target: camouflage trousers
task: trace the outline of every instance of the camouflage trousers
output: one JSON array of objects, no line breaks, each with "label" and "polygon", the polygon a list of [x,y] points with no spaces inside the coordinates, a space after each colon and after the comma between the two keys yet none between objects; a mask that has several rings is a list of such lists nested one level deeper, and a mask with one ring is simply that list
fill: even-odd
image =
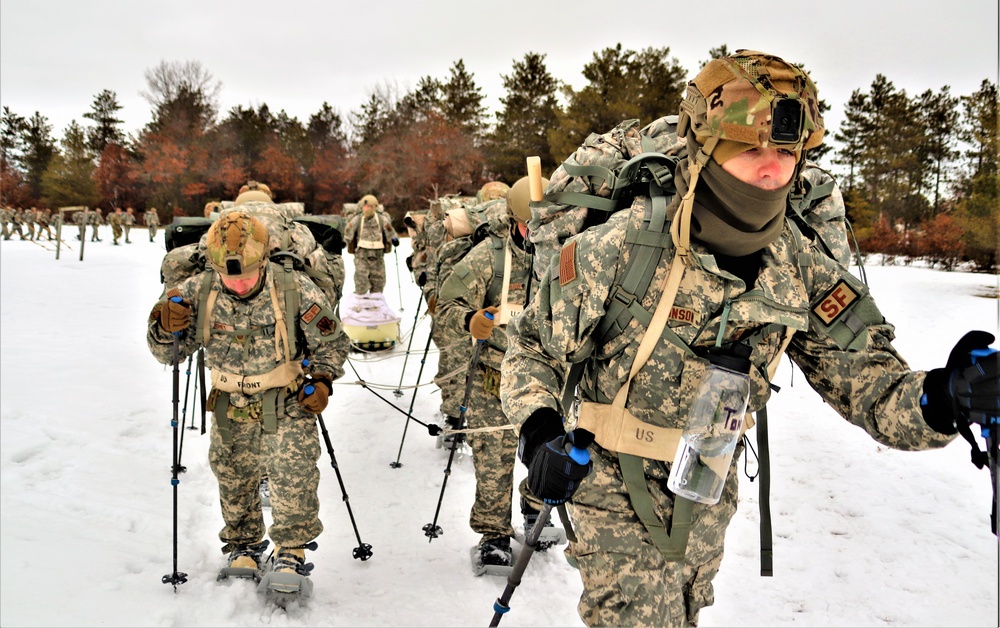
[{"label": "camouflage trousers", "polygon": [[386,271],[384,259],[384,253],[382,249],[368,249],[358,248],[354,257],[355,270],[354,275],[355,294],[382,293],[386,283]]},{"label": "camouflage trousers", "polygon": [[153,225],[148,227],[150,241],[152,242],[157,234],[157,226]]},{"label": "camouflage trousers", "polygon": [[[434,378],[435,384],[440,388],[442,401],[440,408],[441,413],[446,416],[458,417],[460,413],[460,406],[464,395],[465,377],[472,353],[471,343],[469,334],[463,330],[445,329],[435,321],[432,330],[432,339],[435,345],[439,349],[437,373]],[[447,376],[459,369],[458,375]]]},{"label": "camouflage trousers", "polygon": [[130,239],[130,234],[131,226],[125,224],[124,229],[125,242],[130,242],[129,237]]},{"label": "camouflage trousers", "polygon": [[[668,562],[658,550],[633,508],[616,454],[593,445],[594,471],[581,485],[569,507],[578,540],[566,550],[567,555],[575,558],[585,587],[578,605],[579,615],[588,626],[651,626],[666,627],[697,626],[699,610],[714,603],[713,580],[722,561],[725,531],[736,510],[738,481],[737,462],[743,446],[738,445],[720,502],[713,506],[694,504],[691,530],[684,562]],[[669,468],[666,463],[644,460],[646,483],[658,518],[669,526],[673,511],[673,495],[666,487]]]},{"label": "camouflage trousers", "polygon": [[218,536],[230,549],[233,545],[259,542],[263,538],[265,530],[258,487],[263,468],[269,480],[273,521],[267,532],[274,544],[285,546],[298,546],[310,542],[322,532],[323,527],[318,517],[319,509],[318,488],[320,473],[317,464],[321,452],[315,416],[289,406],[287,417],[277,419],[277,431],[273,434],[264,433],[261,421],[235,420],[231,422],[232,445],[224,445],[213,416],[209,454],[209,462],[219,484],[220,504],[225,525]]},{"label": "camouflage trousers", "polygon": [[98,226],[96,225],[92,225],[92,230],[91,241],[100,241],[99,237]]},{"label": "camouflage trousers", "polygon": [[123,236],[123,231],[122,227],[116,225],[112,225],[113,237],[113,244],[117,244],[119,239]]}]

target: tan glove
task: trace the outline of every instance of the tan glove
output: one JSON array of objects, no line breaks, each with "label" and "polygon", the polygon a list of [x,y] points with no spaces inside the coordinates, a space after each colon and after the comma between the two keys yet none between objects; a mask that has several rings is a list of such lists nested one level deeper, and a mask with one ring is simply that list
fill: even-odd
[{"label": "tan glove", "polygon": [[159,321],[162,328],[168,332],[173,333],[181,332],[190,326],[192,311],[190,302],[180,297],[180,292],[175,289],[167,293],[167,298],[159,312]]},{"label": "tan glove", "polygon": [[319,414],[327,407],[329,395],[332,389],[332,379],[327,373],[317,372],[304,382],[298,393],[298,401],[301,406],[308,411],[315,414]]},{"label": "tan glove", "polygon": [[469,330],[472,336],[477,340],[485,340],[489,338],[492,332],[494,325],[494,319],[499,309],[493,306],[489,306],[476,312],[469,321]]},{"label": "tan glove", "polygon": [[427,303],[427,309],[429,314],[434,315],[436,312],[437,300],[436,296],[431,296]]}]

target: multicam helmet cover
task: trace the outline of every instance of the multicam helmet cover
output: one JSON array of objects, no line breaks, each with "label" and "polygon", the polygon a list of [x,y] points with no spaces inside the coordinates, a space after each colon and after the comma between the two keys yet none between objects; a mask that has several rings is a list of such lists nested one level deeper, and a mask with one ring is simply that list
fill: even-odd
[{"label": "multicam helmet cover", "polygon": [[822,142],[825,128],[820,111],[816,86],[803,70],[777,57],[754,51],[737,50],[733,55],[710,61],[688,85],[685,99],[681,105],[680,129],[684,131],[689,123],[697,142],[704,145],[710,137],[761,147],[779,147],[797,151],[818,147]]},{"label": "multicam helmet cover", "polygon": [[477,194],[477,201],[481,204],[493,200],[504,198],[509,189],[508,185],[500,181],[492,181],[483,185]]},{"label": "multicam helmet cover", "polygon": [[269,237],[265,225],[255,218],[242,211],[233,211],[227,213],[211,225],[207,235],[206,246],[206,254],[210,265],[220,274],[236,279],[249,277],[259,268],[266,259]]}]

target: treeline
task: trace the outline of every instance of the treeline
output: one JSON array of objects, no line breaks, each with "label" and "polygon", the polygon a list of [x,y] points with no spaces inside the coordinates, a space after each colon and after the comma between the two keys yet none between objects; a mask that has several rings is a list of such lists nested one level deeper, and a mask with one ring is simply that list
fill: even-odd
[{"label": "treeline", "polygon": [[[683,68],[667,47],[631,51],[619,45],[597,52],[581,71],[587,83],[577,91],[548,73],[544,55],[528,52],[502,78],[501,110],[491,117],[484,104],[485,95],[460,59],[442,77],[426,76],[407,92],[388,84],[377,86],[367,101],[345,115],[325,103],[304,122],[263,105],[219,111],[220,82],[197,62],[164,62],[146,71],[144,96],[151,106],[152,121],[137,132],[125,133],[115,92],[105,90],[96,95],[83,123],[72,121],[57,141],[46,118],[38,112],[26,119],[5,107],[0,118],[0,199],[5,205],[55,207],[68,205],[156,207],[168,222],[171,215],[199,214],[207,201],[230,199],[248,178],[266,182],[281,200],[303,202],[311,213],[333,213],[367,193],[374,193],[397,219],[409,210],[426,208],[429,200],[448,193],[474,194],[485,181],[498,179],[511,183],[523,175],[525,155],[540,155],[545,172],[550,172],[593,132],[604,132],[628,117],[646,122],[677,111],[687,78],[695,72]],[[927,256],[950,265],[970,258],[978,267],[995,268],[999,209],[997,199],[997,86],[986,79],[975,94],[954,97],[947,86],[911,98],[880,74],[867,91],[856,90],[848,104],[842,128],[827,130],[842,144],[831,160],[845,169],[841,180],[850,216],[867,251],[881,250],[887,231],[908,242],[906,255]],[[916,246],[943,216],[951,226],[946,259]],[[809,156],[823,164],[831,147],[827,143]],[[708,58],[729,54],[725,45],[709,50]]]}]

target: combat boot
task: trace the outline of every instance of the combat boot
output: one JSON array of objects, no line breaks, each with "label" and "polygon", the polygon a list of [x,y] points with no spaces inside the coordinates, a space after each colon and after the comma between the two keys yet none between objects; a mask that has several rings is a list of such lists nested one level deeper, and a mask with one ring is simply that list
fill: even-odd
[{"label": "combat boot", "polygon": [[481,575],[508,576],[513,568],[513,556],[509,537],[498,537],[498,538],[482,540],[473,550],[472,559],[474,572],[477,576]]},{"label": "combat boot", "polygon": [[235,547],[229,554],[226,567],[220,570],[217,580],[223,580],[231,577],[238,578],[248,578],[260,581],[261,563],[262,555],[270,543],[267,539],[253,544],[242,544]]},{"label": "combat boot", "polygon": [[313,584],[309,576],[314,567],[313,563],[305,563],[305,549],[314,551],[318,546],[316,542],[311,542],[302,546],[294,547],[278,547],[269,559],[270,570],[265,573],[257,589],[258,593],[262,593],[279,606],[284,607],[289,601],[299,597],[310,597],[313,589]]}]

